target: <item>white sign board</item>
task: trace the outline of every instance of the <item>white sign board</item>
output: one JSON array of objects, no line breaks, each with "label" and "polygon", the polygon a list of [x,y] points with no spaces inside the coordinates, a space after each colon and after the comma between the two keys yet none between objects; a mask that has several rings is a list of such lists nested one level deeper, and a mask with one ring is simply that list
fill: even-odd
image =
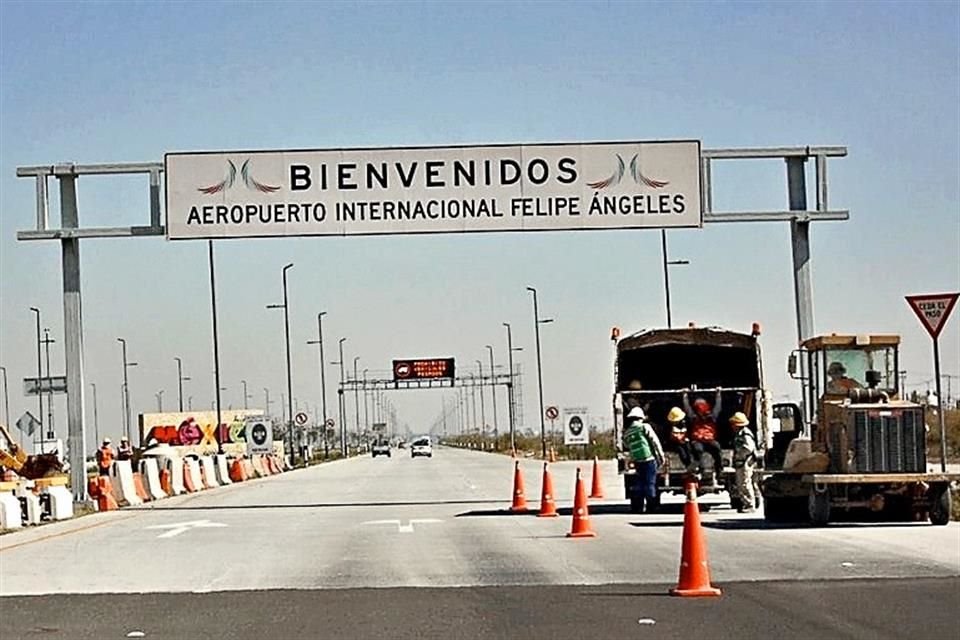
[{"label": "white sign board", "polygon": [[248,419],[245,424],[247,451],[247,455],[264,455],[273,453],[272,423],[268,419],[256,418],[254,419]]},{"label": "white sign board", "polygon": [[944,294],[934,294],[906,296],[907,301],[931,336],[935,340],[939,335],[960,295],[960,293],[946,293]]},{"label": "white sign board", "polygon": [[589,418],[587,408],[564,408],[563,413],[564,435],[564,445],[578,444],[583,445],[589,444]]},{"label": "white sign board", "polygon": [[636,142],[618,142],[361,149],[168,153],[165,157],[167,235],[169,239],[428,233],[690,227],[702,226],[700,141]]}]

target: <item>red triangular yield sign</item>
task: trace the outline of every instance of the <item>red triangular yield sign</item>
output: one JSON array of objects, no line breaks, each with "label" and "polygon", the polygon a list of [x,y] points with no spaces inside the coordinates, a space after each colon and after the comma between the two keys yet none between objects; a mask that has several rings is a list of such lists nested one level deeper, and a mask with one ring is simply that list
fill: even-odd
[{"label": "red triangular yield sign", "polygon": [[944,293],[942,294],[930,294],[906,296],[906,300],[930,334],[935,340],[939,335],[960,295],[960,293]]}]

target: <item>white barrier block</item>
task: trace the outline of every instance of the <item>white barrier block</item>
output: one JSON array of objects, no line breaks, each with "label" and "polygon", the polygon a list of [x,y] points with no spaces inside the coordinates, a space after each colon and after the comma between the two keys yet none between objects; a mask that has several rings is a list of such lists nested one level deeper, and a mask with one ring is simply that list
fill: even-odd
[{"label": "white barrier block", "polygon": [[163,457],[162,463],[166,469],[170,472],[171,486],[174,495],[180,495],[185,493],[183,464],[183,460],[179,457],[174,458],[170,457]]},{"label": "white barrier block", "polygon": [[202,478],[200,470],[200,464],[196,458],[190,457],[185,459],[188,471],[193,484],[197,491],[202,491],[205,487],[202,481]]},{"label": "white barrier block", "polygon": [[203,476],[206,480],[206,486],[209,488],[214,488],[219,486],[217,479],[213,457],[207,456],[203,456],[199,459],[203,468]]},{"label": "white barrier block", "polygon": [[158,500],[167,497],[161,486],[160,480],[159,469],[156,458],[148,457],[141,461],[141,472],[146,483],[146,490],[153,500]]},{"label": "white barrier block", "polygon": [[52,520],[63,520],[72,518],[74,516],[73,503],[73,497],[66,487],[61,485],[47,487],[43,492],[49,496],[50,508],[50,516]]},{"label": "white barrier block", "polygon": [[136,492],[131,462],[128,460],[114,462],[112,471],[114,475],[114,487],[118,495],[119,500],[123,500],[128,504],[132,506],[141,505],[143,502]]},{"label": "white barrier block", "polygon": [[229,470],[226,455],[222,454],[218,454],[215,458],[216,462],[217,479],[222,485],[232,484],[232,481],[229,476]]},{"label": "white barrier block", "polygon": [[14,494],[7,492],[2,492],[0,495],[0,528],[9,529],[22,528],[22,521],[21,506],[18,499]]}]

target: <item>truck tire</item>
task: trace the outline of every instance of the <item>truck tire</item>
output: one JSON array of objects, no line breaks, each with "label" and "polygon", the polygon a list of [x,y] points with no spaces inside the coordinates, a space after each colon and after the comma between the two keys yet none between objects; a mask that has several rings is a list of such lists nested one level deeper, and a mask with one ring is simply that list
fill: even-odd
[{"label": "truck tire", "polygon": [[946,525],[950,522],[952,514],[952,508],[951,491],[949,486],[945,486],[939,493],[934,495],[931,506],[929,510],[929,519],[932,525],[942,526]]},{"label": "truck tire", "polygon": [[812,487],[808,499],[808,514],[810,523],[815,526],[824,526],[828,524],[830,517],[830,512],[831,508],[829,491],[818,492]]}]

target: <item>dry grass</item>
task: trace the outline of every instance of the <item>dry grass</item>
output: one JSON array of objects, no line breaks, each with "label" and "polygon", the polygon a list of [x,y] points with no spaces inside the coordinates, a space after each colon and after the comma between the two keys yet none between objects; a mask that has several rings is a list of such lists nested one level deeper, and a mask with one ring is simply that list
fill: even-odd
[{"label": "dry grass", "polygon": [[[947,437],[947,463],[960,463],[960,409],[945,409],[945,429]],[[939,419],[935,410],[928,409],[925,417],[926,423],[929,427],[927,435],[928,460],[935,462],[940,462],[940,438]]]}]

